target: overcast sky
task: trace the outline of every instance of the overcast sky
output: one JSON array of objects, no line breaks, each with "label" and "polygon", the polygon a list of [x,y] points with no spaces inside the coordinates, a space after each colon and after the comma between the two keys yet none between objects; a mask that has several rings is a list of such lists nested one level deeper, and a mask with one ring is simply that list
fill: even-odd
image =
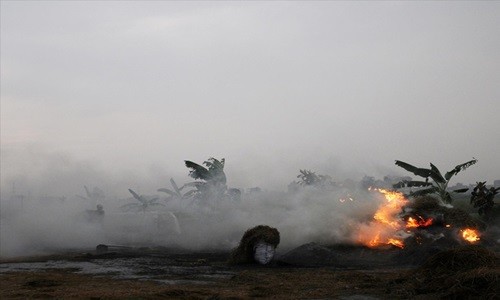
[{"label": "overcast sky", "polygon": [[392,173],[408,174],[393,164],[396,158],[426,168],[431,161],[445,172],[475,156],[479,163],[456,177],[455,183],[500,179],[500,1],[383,2],[271,1],[242,2],[122,1],[5,1],[1,0],[1,125],[2,181],[11,173],[30,172],[31,159],[39,160],[58,152],[70,160],[88,162],[106,170],[142,169],[164,175],[164,183],[172,176],[188,176],[182,160],[202,161],[210,157],[225,158],[229,184],[241,187],[283,185],[295,179],[299,169],[308,169],[337,178],[369,175],[377,177]]}]

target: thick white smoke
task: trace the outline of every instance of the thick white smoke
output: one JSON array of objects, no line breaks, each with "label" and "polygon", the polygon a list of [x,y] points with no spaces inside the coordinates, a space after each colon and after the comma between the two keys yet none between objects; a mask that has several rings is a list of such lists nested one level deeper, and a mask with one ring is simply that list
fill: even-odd
[{"label": "thick white smoke", "polygon": [[[9,160],[8,164],[2,167],[1,218],[0,253],[2,257],[26,255],[69,249],[92,249],[98,244],[158,246],[196,250],[207,249],[229,249],[236,246],[245,230],[262,223],[277,228],[281,234],[280,249],[284,250],[312,241],[327,243],[348,242],[352,237],[352,231],[371,217],[378,205],[380,199],[352,182],[350,186],[337,185],[328,189],[304,187],[292,192],[288,191],[286,186],[277,191],[244,189],[240,200],[220,199],[209,199],[204,202],[193,202],[187,199],[166,201],[167,194],[157,191],[158,188],[169,187],[169,177],[164,170],[152,174],[142,173],[122,173],[111,170],[103,170],[88,162],[79,162],[61,154],[37,153],[38,161],[34,162]],[[158,196],[160,205],[148,207],[144,210],[139,206],[125,212],[121,207],[130,203],[141,204],[128,192],[130,187],[148,200]],[[175,178],[179,185],[193,181],[185,168],[184,174]],[[105,213],[102,218],[92,218],[97,204],[103,205]],[[103,195],[89,198],[84,186],[92,193],[101,190]],[[295,179],[296,174],[290,174],[289,183]]]}]

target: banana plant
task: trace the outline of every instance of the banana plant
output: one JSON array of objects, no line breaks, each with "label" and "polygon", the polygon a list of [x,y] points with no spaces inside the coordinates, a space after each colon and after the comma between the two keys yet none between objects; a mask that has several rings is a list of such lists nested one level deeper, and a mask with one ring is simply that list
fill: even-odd
[{"label": "banana plant", "polygon": [[309,170],[299,170],[300,174],[296,176],[301,180],[297,184],[304,186],[309,186],[322,187],[335,185],[330,175],[317,175],[316,173]]},{"label": "banana plant", "polygon": [[138,211],[142,210],[143,213],[147,212],[146,211],[149,207],[158,206],[165,206],[162,204],[157,202],[159,197],[155,197],[150,199],[147,198],[143,195],[139,195],[131,189],[128,189],[128,190],[138,202],[126,204],[122,206],[123,209],[127,211],[133,210],[137,210]]},{"label": "banana plant", "polygon": [[207,167],[205,167],[191,161],[186,160],[185,164],[187,168],[191,169],[189,176],[195,179],[199,179],[213,185],[226,185],[226,176],[223,169],[224,169],[225,160],[223,157],[220,161],[212,157],[202,163]]},{"label": "banana plant", "polygon": [[98,187],[94,187],[92,191],[85,185],[84,184],[84,189],[86,193],[86,198],[85,196],[77,195],[75,196],[77,197],[84,200],[88,201],[90,200],[94,202],[94,204],[101,204],[105,198],[104,192],[100,189]]},{"label": "banana plant", "polygon": [[[402,161],[396,160],[395,164],[400,167],[418,176],[425,178],[425,181],[411,181],[403,180],[393,185],[394,188],[417,187],[422,189],[412,192],[408,195],[413,197],[431,194],[437,194],[444,203],[451,203],[453,199],[450,193],[447,189],[449,183],[452,177],[456,175],[460,172],[477,163],[477,159],[473,158],[473,159],[465,163],[456,166],[443,176],[439,169],[434,164],[430,163],[430,168],[419,168]],[[461,193],[465,193],[468,189],[468,188],[453,190],[450,192]],[[429,177],[431,180],[429,183]]]},{"label": "banana plant", "polygon": [[188,186],[184,185],[179,188],[173,178],[170,179],[170,180],[171,186],[172,184],[173,189],[163,188],[158,189],[157,191],[166,193],[170,196],[168,197],[167,197],[166,201],[177,200],[183,200],[191,198],[196,191],[197,190],[191,190],[183,194],[182,190],[186,187]]},{"label": "banana plant", "polygon": [[191,182],[184,185],[186,187],[193,187],[196,189],[193,195],[195,199],[215,199],[222,198],[227,191],[226,176],[223,169],[224,169],[225,159],[218,160],[214,158],[209,158],[208,160],[203,162],[203,166],[188,160],[185,161],[186,167],[190,169],[189,176],[200,181]]},{"label": "banana plant", "polygon": [[499,193],[500,187],[496,188],[492,187],[488,189],[486,186],[486,181],[482,182],[477,182],[477,185],[473,189],[471,196],[470,203],[474,208],[478,208],[479,215],[483,215],[487,221],[488,220],[491,219],[493,208],[495,204],[494,200],[495,196]]}]

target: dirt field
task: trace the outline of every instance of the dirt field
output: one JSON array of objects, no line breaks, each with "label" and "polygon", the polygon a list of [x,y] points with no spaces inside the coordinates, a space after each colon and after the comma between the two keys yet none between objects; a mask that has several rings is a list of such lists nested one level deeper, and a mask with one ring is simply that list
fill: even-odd
[{"label": "dirt field", "polygon": [[[446,291],[432,291],[420,289],[413,276],[415,268],[380,267],[363,269],[359,268],[353,269],[330,267],[296,267],[277,262],[270,266],[247,265],[243,266],[231,266],[226,263],[229,253],[186,253],[182,254],[154,253],[107,253],[103,255],[83,254],[66,254],[41,257],[34,257],[2,261],[0,268],[1,299],[54,298],[117,299],[240,299],[262,298],[283,299],[438,299],[443,297],[453,299],[495,299],[495,294],[478,294],[473,291],[459,294],[450,294]],[[496,268],[495,277],[500,273],[500,269]]]},{"label": "dirt field", "polygon": [[0,295],[1,299],[22,298],[67,298],[110,299],[139,298],[143,299],[166,298],[195,299],[225,299],[229,298],[246,299],[260,297],[281,299],[306,298],[348,298],[356,295],[369,296],[382,299],[393,298],[408,298],[403,295],[395,294],[392,286],[402,276],[402,271],[398,270],[352,271],[338,271],[320,268],[310,269],[282,268],[251,268],[237,270],[235,275],[228,279],[216,280],[208,284],[192,284],[188,283],[166,284],[157,281],[147,280],[114,279],[109,276],[99,277],[74,273],[70,270],[49,270],[41,272],[19,272],[3,274],[0,278],[1,282],[1,291]]}]

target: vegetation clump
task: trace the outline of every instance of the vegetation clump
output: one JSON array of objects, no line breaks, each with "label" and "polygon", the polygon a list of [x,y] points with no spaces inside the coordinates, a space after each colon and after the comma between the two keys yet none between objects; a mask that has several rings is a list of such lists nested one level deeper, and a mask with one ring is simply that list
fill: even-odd
[{"label": "vegetation clump", "polygon": [[206,203],[209,199],[214,201],[222,199],[241,200],[241,192],[236,189],[228,189],[227,184],[226,185],[227,179],[224,171],[225,159],[223,158],[219,160],[212,157],[205,161],[201,165],[191,161],[187,160],[185,162],[186,167],[190,169],[189,176],[200,181],[196,181],[183,185],[186,187],[193,187],[195,188],[194,192],[190,192],[189,196],[193,196],[194,201],[198,200]]},{"label": "vegetation clump", "polygon": [[288,187],[289,191],[297,191],[301,187],[313,187],[319,189],[329,189],[337,185],[333,180],[331,176],[327,175],[316,174],[316,173],[309,170],[303,170],[299,170],[301,174],[297,175],[298,181],[293,181]]},{"label": "vegetation clump", "polygon": [[432,277],[449,275],[457,272],[486,267],[485,268],[498,266],[499,258],[495,253],[481,246],[473,245],[467,245],[448,250],[442,251],[432,256],[423,264],[419,270],[421,272],[425,275]]},{"label": "vegetation clump", "polygon": [[444,223],[455,228],[467,227],[476,229],[484,227],[484,224],[478,220],[474,219],[469,213],[459,208],[451,207],[442,205],[441,201],[434,197],[429,195],[415,197],[412,201],[406,208],[410,209],[414,214],[425,216],[441,216]]},{"label": "vegetation clump", "polygon": [[177,184],[172,177],[170,180],[171,186],[172,184],[173,189],[163,188],[158,189],[157,191],[166,193],[169,195],[166,199],[167,202],[173,200],[183,200],[188,199],[194,194],[195,190],[191,190],[185,193],[182,193],[182,191],[185,187],[185,185],[180,187],[179,188]]},{"label": "vegetation clump", "polygon": [[280,235],[279,231],[275,228],[265,225],[259,225],[246,231],[243,236],[237,248],[233,249],[230,256],[229,263],[232,264],[243,264],[254,263],[254,248],[256,244],[262,241],[271,245],[275,247],[280,243]]},{"label": "vegetation clump", "polygon": [[[408,163],[397,160],[395,164],[412,173],[418,176],[425,178],[425,181],[411,181],[403,180],[393,185],[394,188],[403,188],[407,187],[412,188],[412,187],[423,188],[413,192],[411,192],[409,196],[421,196],[431,194],[437,194],[444,203],[451,203],[453,199],[450,193],[447,189],[449,183],[452,177],[460,172],[477,163],[477,158],[456,166],[454,168],[443,175],[440,171],[434,164],[430,163],[430,169],[416,167]],[[469,188],[464,188],[451,191],[457,193],[465,193]],[[430,177],[431,182],[428,181]]]},{"label": "vegetation clump", "polygon": [[150,199],[144,195],[140,195],[135,192],[131,189],[127,190],[132,194],[134,199],[138,201],[138,202],[131,203],[123,205],[122,208],[123,209],[127,211],[134,210],[138,211],[142,211],[144,214],[148,208],[156,206],[164,206],[163,204],[159,203],[158,202],[158,197],[155,197]]},{"label": "vegetation clump", "polygon": [[499,257],[493,252],[483,247],[474,245],[470,245],[442,251],[432,256],[419,268],[410,274],[408,279],[412,286],[415,294],[427,294],[438,293],[445,297],[455,299],[458,297],[468,298],[475,297],[485,299],[493,299],[500,291],[498,283],[500,272]]},{"label": "vegetation clump", "polygon": [[478,208],[478,213],[484,217],[488,222],[493,218],[493,211],[495,203],[494,198],[499,191],[500,191],[500,187],[496,188],[492,187],[488,189],[486,186],[486,181],[482,182],[477,182],[477,186],[472,190],[470,202],[474,208]]}]

